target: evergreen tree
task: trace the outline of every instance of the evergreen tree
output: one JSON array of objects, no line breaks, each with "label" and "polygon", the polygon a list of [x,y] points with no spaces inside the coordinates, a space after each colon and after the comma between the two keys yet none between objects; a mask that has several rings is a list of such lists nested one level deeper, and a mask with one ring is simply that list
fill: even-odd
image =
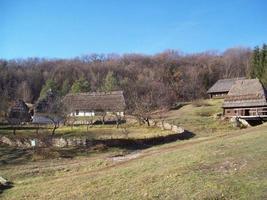
[{"label": "evergreen tree", "polygon": [[62,83],[62,87],[60,93],[61,96],[65,96],[70,90],[70,84],[68,80],[64,80],[63,85]]},{"label": "evergreen tree", "polygon": [[266,84],[267,86],[267,45],[265,44],[264,43],[261,51],[261,63],[262,69],[261,80],[265,86]]},{"label": "evergreen tree", "polygon": [[58,88],[57,85],[52,79],[48,79],[45,84],[42,88],[42,89],[40,93],[40,97],[38,98],[44,98],[46,96],[48,91],[53,91],[51,92],[56,93],[58,92]]},{"label": "evergreen tree", "polygon": [[88,81],[83,77],[74,82],[71,88],[71,90],[73,93],[88,92],[90,91],[90,85]]},{"label": "evergreen tree", "polygon": [[251,74],[250,72],[251,78],[259,78],[264,85],[267,85],[267,45],[265,44],[263,44],[262,48],[256,47],[255,48],[253,52],[252,63]]},{"label": "evergreen tree", "polygon": [[252,67],[251,72],[250,74],[251,78],[255,78],[258,77],[259,79],[260,71],[260,48],[257,46],[256,46],[253,51],[252,63]]},{"label": "evergreen tree", "polygon": [[102,87],[102,90],[106,92],[109,92],[117,89],[118,87],[118,81],[112,71],[109,71],[105,78],[104,83]]}]

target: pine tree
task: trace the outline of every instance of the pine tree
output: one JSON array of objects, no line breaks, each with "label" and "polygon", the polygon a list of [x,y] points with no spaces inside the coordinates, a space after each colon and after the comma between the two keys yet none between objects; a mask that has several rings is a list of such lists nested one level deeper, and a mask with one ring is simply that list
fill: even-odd
[{"label": "pine tree", "polygon": [[44,98],[46,96],[48,91],[53,91],[51,92],[56,93],[58,92],[58,88],[56,83],[51,79],[48,79],[42,89],[40,93],[40,97],[38,98]]},{"label": "pine tree", "polygon": [[251,78],[259,78],[262,83],[266,86],[267,86],[267,45],[265,44],[263,44],[262,48],[256,47],[255,48],[253,52],[252,63],[251,74],[250,72]]},{"label": "pine tree", "polygon": [[105,78],[104,83],[102,87],[102,90],[106,92],[109,92],[117,89],[118,87],[118,81],[112,71],[109,71]]},{"label": "pine tree", "polygon": [[68,80],[64,80],[63,85],[62,83],[62,87],[60,93],[61,96],[64,96],[69,92],[70,88],[70,84]]},{"label": "pine tree", "polygon": [[253,51],[252,63],[252,67],[251,72],[250,74],[251,78],[255,78],[258,77],[259,79],[260,69],[260,48],[257,46],[256,46]]},{"label": "pine tree", "polygon": [[74,82],[71,88],[71,90],[73,93],[88,92],[90,91],[90,85],[88,81],[83,77]]},{"label": "pine tree", "polygon": [[267,45],[265,44],[263,44],[261,51],[261,65],[262,69],[261,80],[264,85],[267,85]]}]

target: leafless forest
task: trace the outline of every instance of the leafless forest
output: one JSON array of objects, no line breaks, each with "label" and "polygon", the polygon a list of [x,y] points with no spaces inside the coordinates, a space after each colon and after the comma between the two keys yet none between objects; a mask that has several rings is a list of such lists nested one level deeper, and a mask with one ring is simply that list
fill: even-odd
[{"label": "leafless forest", "polygon": [[142,104],[146,109],[163,108],[174,106],[181,101],[187,101],[206,97],[206,90],[217,80],[221,78],[249,76],[251,70],[252,50],[245,48],[231,48],[222,53],[214,52],[207,52],[196,54],[184,54],[177,51],[170,50],[154,55],[129,54],[125,55],[108,54],[110,55],[94,54],[81,56],[73,59],[48,59],[34,58],[10,60],[0,60],[0,91],[3,104],[17,99],[21,99],[29,103],[33,103],[37,101],[43,88],[50,86],[56,91],[59,96],[63,96],[76,87],[72,86],[78,81],[87,83],[82,92],[96,91],[123,90],[128,108],[128,110],[133,110]]}]

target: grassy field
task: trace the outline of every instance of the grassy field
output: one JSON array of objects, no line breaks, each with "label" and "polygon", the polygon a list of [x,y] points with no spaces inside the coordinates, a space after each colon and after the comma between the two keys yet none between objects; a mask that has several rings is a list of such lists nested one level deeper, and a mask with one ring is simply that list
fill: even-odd
[{"label": "grassy field", "polygon": [[[163,136],[171,134],[171,131],[163,130],[156,127],[148,127],[144,125],[142,126],[135,124],[122,124],[119,129],[114,125],[95,125],[87,129],[87,126],[74,126],[73,128],[65,126],[61,127],[56,130],[56,136],[71,137],[79,136],[86,137],[90,139],[100,139],[121,138],[125,138],[126,136],[124,132],[126,128],[128,132],[128,138],[136,138],[134,139],[143,138],[148,138],[152,137]],[[35,126],[23,126],[17,128],[16,133],[17,137],[34,137],[37,135]],[[6,135],[13,136],[13,131],[12,127],[8,126],[0,126],[0,135]],[[51,134],[52,127],[41,127],[38,134],[40,135],[44,134],[47,135]]]},{"label": "grassy field", "polygon": [[78,157],[71,159],[49,160],[25,163],[14,165],[1,165],[0,169],[1,175],[14,182],[14,187],[3,192],[2,199],[99,199],[267,199],[267,151],[266,147],[267,139],[267,125],[234,132],[218,136],[213,136],[185,141],[180,141],[170,144],[152,148],[139,152],[139,156],[129,160],[117,161],[110,159],[111,153],[97,155]]},{"label": "grassy field", "polygon": [[[43,160],[32,161],[33,152],[26,150],[20,150],[0,145],[0,176],[4,176],[14,184],[12,188],[3,191],[0,198],[13,200],[22,199],[136,199],[201,199],[205,200],[256,199],[267,199],[267,124],[242,130],[232,130],[231,126],[223,129],[225,122],[216,122],[211,115],[218,112],[220,101],[206,101],[202,106],[188,105],[178,110],[165,113],[169,120],[173,120],[177,123],[184,123],[187,129],[196,133],[196,137],[189,140],[178,141],[137,151],[126,152],[122,149],[111,149],[107,151],[93,152],[87,149],[74,150],[74,156],[70,158],[62,157],[50,158]],[[210,115],[199,114],[206,106]],[[192,121],[187,121],[185,114],[192,117]],[[205,126],[208,132],[205,133]]]},{"label": "grassy field", "polygon": [[223,101],[222,99],[211,99],[209,100],[199,100],[188,105],[186,105],[181,108],[177,110],[172,110],[163,114],[163,116],[167,122],[175,124],[182,127],[187,130],[193,132],[198,137],[203,137],[223,133],[226,131],[236,130],[228,121],[218,120],[213,116],[224,111],[221,108]]}]

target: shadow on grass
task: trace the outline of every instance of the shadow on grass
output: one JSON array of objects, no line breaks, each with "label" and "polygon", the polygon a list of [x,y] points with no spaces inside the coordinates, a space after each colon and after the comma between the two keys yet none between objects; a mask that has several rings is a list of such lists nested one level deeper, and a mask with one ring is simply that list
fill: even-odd
[{"label": "shadow on grass", "polygon": [[1,145],[0,148],[0,166],[5,164],[12,163],[20,163],[27,162],[31,157],[31,150],[21,149],[13,147],[10,147],[6,145]]},{"label": "shadow on grass", "polygon": [[93,145],[102,144],[108,147],[112,147],[125,149],[130,150],[140,150],[148,148],[159,145],[170,143],[179,140],[187,140],[194,137],[196,135],[195,134],[189,131],[185,130],[183,133],[171,134],[172,135],[154,137],[154,138],[134,139],[129,138],[129,139],[124,138],[118,139],[105,139],[93,140]]},{"label": "shadow on grass", "polygon": [[13,184],[12,182],[7,182],[6,185],[1,185],[0,183],[0,193],[1,195],[4,191],[5,190],[9,189],[15,186]]},{"label": "shadow on grass", "polygon": [[[37,128],[38,127],[30,126],[15,126],[16,130],[36,130]],[[9,126],[0,126],[0,130],[13,130],[14,128],[15,127]],[[40,127],[37,129],[50,129],[47,127]]]},{"label": "shadow on grass", "polygon": [[153,138],[135,139],[130,138],[110,139],[98,139],[94,140],[90,139],[86,139],[86,146],[81,146],[61,148],[55,148],[51,147],[31,149],[21,149],[4,145],[0,145],[0,166],[7,164],[13,164],[24,163],[32,160],[32,158],[36,157],[39,159],[67,158],[72,158],[83,155],[87,156],[92,153],[101,152],[107,151],[112,148],[116,148],[124,150],[132,151],[146,149],[154,146],[161,145],[177,141],[178,140],[187,140],[193,138],[195,134],[186,130],[182,133],[173,134],[165,136],[158,136]]},{"label": "shadow on grass", "polygon": [[[107,125],[116,125],[117,123],[117,121],[115,120],[107,120],[107,122],[106,120],[104,124]],[[94,122],[93,125],[103,125],[103,122],[99,120],[98,120]],[[122,120],[121,119],[120,124],[125,124],[126,122],[126,120]]]}]

